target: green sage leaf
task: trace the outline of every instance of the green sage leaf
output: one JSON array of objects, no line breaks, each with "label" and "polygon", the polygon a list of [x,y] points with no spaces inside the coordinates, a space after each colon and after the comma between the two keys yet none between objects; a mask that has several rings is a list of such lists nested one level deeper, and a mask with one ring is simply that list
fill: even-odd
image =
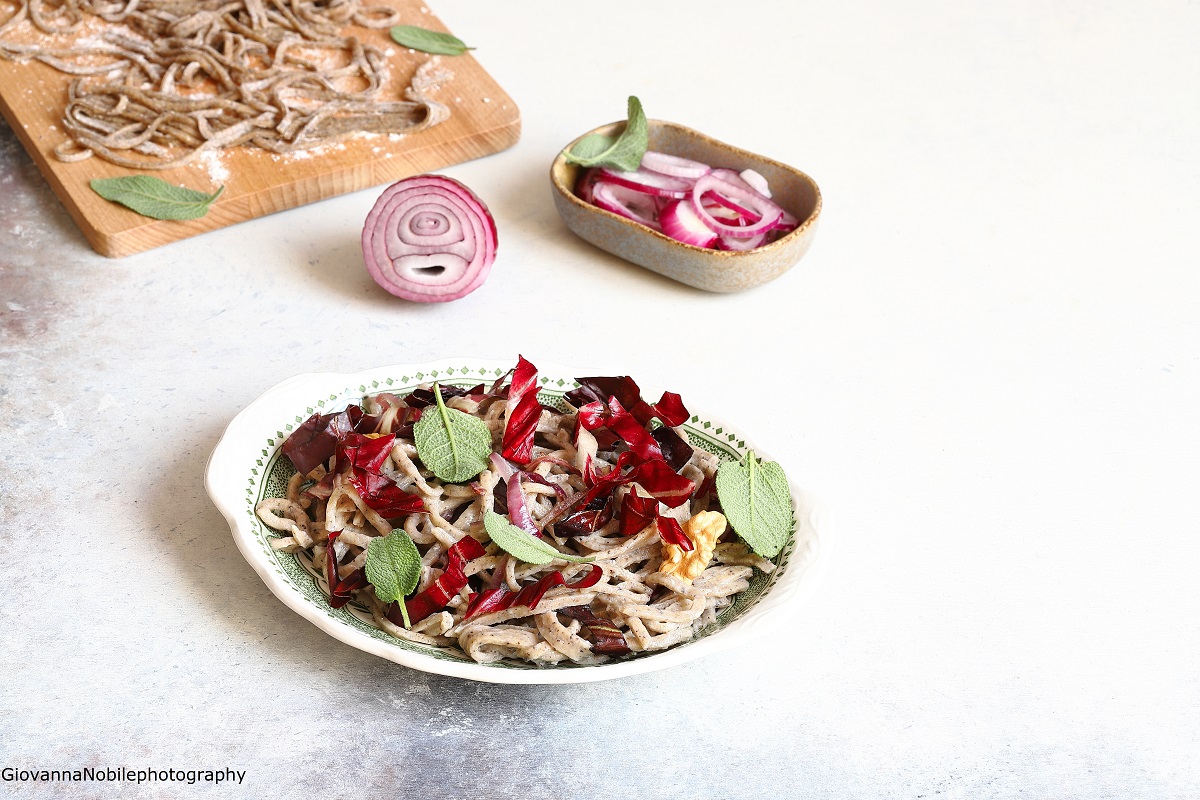
[{"label": "green sage leaf", "polygon": [[536,565],[543,565],[555,560],[561,560],[573,563],[591,563],[595,557],[580,557],[562,553],[546,540],[538,538],[512,524],[509,520],[493,511],[486,511],[484,517],[485,528],[491,540],[506,552],[523,562]]},{"label": "green sage leaf", "polygon": [[578,141],[570,150],[567,157],[572,163],[577,163],[598,157],[612,148],[618,137],[601,134],[589,134]]},{"label": "green sage leaf", "polygon": [[492,439],[490,429],[481,419],[445,406],[437,383],[432,389],[437,403],[436,411],[428,407],[414,426],[414,439],[418,455],[424,464],[440,479],[454,483],[465,482],[475,477],[489,466],[489,457],[492,451]]},{"label": "green sage leaf", "polygon": [[434,54],[457,56],[475,48],[468,46],[456,37],[448,33],[434,31],[411,25],[398,25],[390,28],[390,36],[400,45],[424,52]]},{"label": "green sage leaf", "polygon": [[144,216],[160,220],[189,220],[204,217],[211,205],[221,194],[225,187],[221,186],[216,192],[209,194],[184,187],[173,185],[155,176],[136,175],[92,180],[89,185],[95,192],[107,200],[121,204]]},{"label": "green sage leaf", "polygon": [[587,135],[566,152],[566,161],[584,167],[595,167],[604,166],[631,172],[639,168],[648,146],[648,124],[639,99],[635,95],[628,98],[627,123],[621,134],[615,138],[598,134]]},{"label": "green sage leaf", "polygon": [[409,627],[407,611],[404,605],[404,597],[414,591],[418,584],[421,573],[421,555],[409,536],[403,529],[393,529],[388,535],[372,539],[367,548],[367,556],[364,567],[367,578],[374,587],[376,596],[385,603],[400,601],[402,617],[405,621],[405,627]]},{"label": "green sage leaf", "polygon": [[790,488],[782,468],[775,462],[762,463],[750,450],[741,462],[724,462],[719,467],[715,482],[722,509],[735,532],[760,556],[770,559],[779,553],[789,538],[793,522],[793,511]]}]

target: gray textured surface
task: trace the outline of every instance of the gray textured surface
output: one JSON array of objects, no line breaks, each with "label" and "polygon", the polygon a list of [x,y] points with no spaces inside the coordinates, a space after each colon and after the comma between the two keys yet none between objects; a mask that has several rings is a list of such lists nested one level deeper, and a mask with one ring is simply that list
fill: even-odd
[{"label": "gray textured surface", "polygon": [[[248,771],[243,787],[0,785],[0,797],[712,797],[1193,798],[1200,790],[1200,582],[1195,496],[1200,474],[1200,287],[1194,231],[1200,181],[1196,4],[1159,1],[1128,10],[1071,3],[1059,7],[851,4],[802,9],[776,2],[723,23],[728,56],[697,58],[695,51],[727,4],[698,4],[692,16],[631,4],[647,16],[627,34],[579,47],[592,12],[541,2],[524,16],[475,0],[439,10],[524,110],[525,138],[512,152],[448,170],[487,200],[500,224],[500,255],[491,279],[474,295],[441,307],[412,307],[376,289],[362,268],[357,232],[377,192],[359,192],[116,262],[91,253],[8,129],[0,126],[0,662],[0,767],[234,767]],[[427,677],[344,647],[275,601],[242,560],[200,485],[205,459],[229,419],[268,386],[300,371],[342,370],[461,354],[514,359],[517,352],[599,372],[630,371],[738,419],[839,512],[840,536],[828,580],[788,636],[661,674],[576,688],[509,688]],[[816,246],[799,266],[768,286],[739,295],[709,296],[613,259],[572,237],[554,213],[545,171],[560,145],[619,113],[634,90],[651,113],[802,168],[820,181],[827,202]],[[753,64],[752,79],[729,97],[730,63]]]}]

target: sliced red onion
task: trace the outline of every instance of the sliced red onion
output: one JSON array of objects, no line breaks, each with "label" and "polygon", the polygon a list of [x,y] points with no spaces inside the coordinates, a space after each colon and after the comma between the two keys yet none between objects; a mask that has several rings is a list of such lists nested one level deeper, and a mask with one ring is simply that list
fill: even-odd
[{"label": "sliced red onion", "polygon": [[599,180],[593,185],[592,196],[592,203],[598,207],[644,225],[658,231],[662,230],[658,218],[659,214],[654,197],[617,184]]},{"label": "sliced red onion", "polygon": [[518,470],[506,459],[498,453],[492,452],[489,457],[494,468],[501,476],[505,480],[510,479]]},{"label": "sliced red onion", "polygon": [[[730,221],[734,224],[741,226],[757,222],[761,219],[761,215],[755,213],[717,192],[709,192],[704,199],[704,206],[716,217],[722,221]],[[720,207],[731,213],[718,212],[713,206]]]},{"label": "sliced red onion", "polygon": [[652,172],[645,169],[629,172],[602,167],[600,170],[601,180],[623,186],[646,194],[677,199],[686,197],[692,187],[693,181]]},{"label": "sliced red onion", "polygon": [[521,479],[528,476],[523,472],[518,472],[512,477],[507,479],[507,501],[509,518],[515,526],[527,532],[536,537],[541,537],[541,532],[533,520],[527,506],[525,496],[520,485]]},{"label": "sliced red onion", "polygon": [[711,172],[711,167],[706,164],[696,161],[655,151],[647,150],[644,155],[641,164],[641,168],[665,175],[694,180]]},{"label": "sliced red onion", "polygon": [[662,210],[660,217],[663,234],[683,243],[699,247],[709,247],[718,239],[717,235],[697,214],[688,200],[676,200]]},{"label": "sliced red onion", "polygon": [[724,236],[718,238],[716,245],[717,249],[740,252],[754,249],[767,243],[768,237],[768,233],[763,233],[749,239],[741,239]]},{"label": "sliced red onion", "polygon": [[575,191],[576,195],[588,203],[593,203],[592,189],[594,185],[599,178],[599,171],[595,168],[589,168],[581,171],[577,180]]},{"label": "sliced red onion", "polygon": [[367,217],[362,236],[364,260],[373,279],[390,294],[418,302],[444,302],[460,298],[478,288],[485,280],[495,258],[498,240],[495,223],[485,204],[461,183],[443,176],[421,175],[399,181],[384,191]]},{"label": "sliced red onion", "polygon": [[[690,204],[702,221],[717,235],[746,239],[752,238],[771,229],[774,224],[782,217],[783,210],[773,203],[752,190],[748,191],[712,175],[707,175],[697,180],[690,199]],[[741,205],[760,217],[758,221],[745,226],[728,225],[718,220],[703,206],[702,199],[710,192],[717,196],[723,196]]]},{"label": "sliced red onion", "polygon": [[757,190],[743,179],[740,173],[734,170],[725,168],[716,168],[711,173],[713,176],[742,189],[756,194],[760,194]]},{"label": "sliced red onion", "polygon": [[747,184],[760,194],[768,199],[772,197],[768,181],[759,173],[752,169],[745,169],[739,173],[739,177]]}]

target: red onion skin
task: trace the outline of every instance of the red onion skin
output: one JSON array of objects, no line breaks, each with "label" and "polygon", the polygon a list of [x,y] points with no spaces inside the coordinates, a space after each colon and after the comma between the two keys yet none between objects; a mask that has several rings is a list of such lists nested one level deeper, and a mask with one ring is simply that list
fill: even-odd
[{"label": "red onion skin", "polygon": [[494,220],[484,203],[466,187],[451,178],[435,175],[421,175],[399,181],[384,191],[367,217],[362,234],[364,261],[373,279],[389,293],[415,302],[445,302],[463,297],[478,288],[488,276],[496,254],[497,232]]}]

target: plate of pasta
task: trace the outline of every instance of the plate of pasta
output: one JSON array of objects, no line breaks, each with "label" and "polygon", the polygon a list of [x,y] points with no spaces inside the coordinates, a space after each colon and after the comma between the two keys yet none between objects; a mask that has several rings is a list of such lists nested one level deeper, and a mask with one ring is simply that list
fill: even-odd
[{"label": "plate of pasta", "polygon": [[373,368],[356,374],[303,374],[272,387],[233,419],[210,456],[204,479],[209,496],[227,520],[239,550],[274,594],[292,610],[346,644],[420,671],[499,683],[573,683],[616,678],[669,667],[732,647],[789,621],[817,585],[826,564],[834,528],[831,512],[734,426],[668,391],[652,396],[629,375],[604,376],[518,357],[515,363],[467,358]]}]

